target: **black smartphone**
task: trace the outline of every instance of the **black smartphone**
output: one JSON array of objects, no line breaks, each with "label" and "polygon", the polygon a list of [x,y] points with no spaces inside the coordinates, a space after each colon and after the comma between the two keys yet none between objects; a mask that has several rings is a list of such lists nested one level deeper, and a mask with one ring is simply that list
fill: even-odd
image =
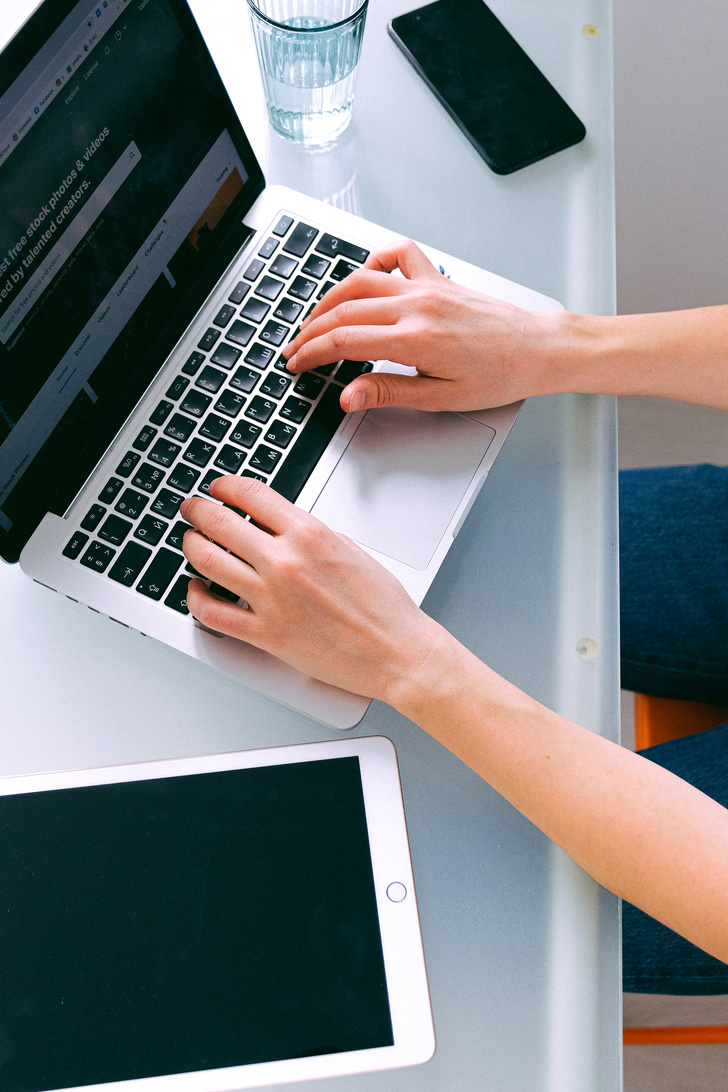
[{"label": "black smartphone", "polygon": [[585,126],[482,0],[440,0],[393,19],[388,28],[392,37],[493,171],[505,175],[582,141],[586,133]]}]

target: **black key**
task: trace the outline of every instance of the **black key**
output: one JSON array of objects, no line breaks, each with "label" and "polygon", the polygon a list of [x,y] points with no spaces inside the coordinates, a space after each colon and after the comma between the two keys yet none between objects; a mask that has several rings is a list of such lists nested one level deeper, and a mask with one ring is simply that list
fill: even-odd
[{"label": "black key", "polygon": [[116,474],[118,474],[125,478],[128,478],[141,457],[139,453],[131,451],[129,451],[116,469]]},{"label": "black key", "polygon": [[198,352],[193,352],[181,370],[187,375],[195,375],[205,358],[204,355]]},{"label": "black key", "polygon": [[185,376],[180,375],[176,377],[166,392],[166,397],[175,401],[179,399],[189,385],[189,379]]},{"label": "black key", "polygon": [[198,491],[207,495],[209,495],[209,488],[212,482],[218,478],[223,476],[222,473],[214,470],[209,470],[206,474],[198,487]]},{"label": "black key", "polygon": [[[196,427],[196,422],[180,414],[174,414],[164,431],[164,434],[185,443]],[[154,458],[154,453],[157,448],[156,444],[149,457]],[[171,447],[177,446],[175,445],[168,445]],[[208,399],[208,406],[211,399]],[[194,394],[198,392],[191,392]]]},{"label": "black key", "polygon": [[302,422],[310,409],[312,404],[304,400],[294,396],[290,396],[283,405],[281,409],[281,416],[297,424]]},{"label": "black key", "polygon": [[317,374],[324,376],[330,376],[336,367],[338,362],[333,363],[328,365],[318,367],[313,371]]},{"label": "black key", "polygon": [[305,302],[309,299],[318,286],[316,282],[308,278],[298,275],[288,287],[289,294]]},{"label": "black key", "polygon": [[341,256],[352,260],[359,263],[363,263],[369,255],[369,251],[340,239],[329,234],[324,233],[315,248],[316,252],[323,254],[328,257],[332,258]]},{"label": "black key", "polygon": [[148,548],[137,543],[129,542],[124,548],[109,572],[109,578],[127,587],[131,587],[139,575],[150,556],[152,551]]},{"label": "black key", "polygon": [[278,277],[288,278],[294,272],[298,265],[298,262],[291,258],[281,254],[275,260],[269,267],[270,272]]},{"label": "black key", "polygon": [[205,390],[216,393],[224,383],[226,378],[225,373],[214,367],[207,365],[202,371],[196,381],[196,386]]},{"label": "black key", "polygon": [[239,599],[237,593],[233,592],[214,582],[212,582],[209,587],[210,592],[219,598],[231,603],[237,603]]},{"label": "black key", "polygon": [[228,298],[231,303],[240,304],[250,290],[250,285],[243,281],[239,281]]},{"label": "black key", "polygon": [[157,406],[150,416],[150,420],[153,425],[162,425],[174,408],[173,404],[170,402],[162,400]]},{"label": "black key", "polygon": [[259,396],[253,398],[245,411],[245,416],[249,417],[264,424],[270,419],[276,408],[276,404]]},{"label": "black key", "polygon": [[251,470],[245,469],[240,476],[245,477],[249,477],[267,484],[267,478]]},{"label": "black key", "polygon": [[156,545],[161,539],[165,531],[169,526],[167,522],[149,514],[147,514],[140,522],[134,533],[134,537],[138,538],[152,546]]},{"label": "black key", "polygon": [[[160,438],[151,450],[148,456],[149,460],[154,462],[161,466],[167,467],[171,466],[181,449],[180,445],[171,442]],[[190,427],[190,433],[194,428],[195,423],[188,418],[181,418],[181,415],[174,415],[183,421],[188,423]],[[169,434],[169,428],[164,431]]]},{"label": "black key", "polygon": [[279,419],[276,419],[265,434],[264,438],[268,443],[272,443],[284,449],[287,448],[297,431],[293,426]]},{"label": "black key", "polygon": [[104,572],[117,552],[109,546],[99,542],[92,541],[90,545],[81,558],[81,564],[98,572]]},{"label": "black key", "polygon": [[146,505],[149,498],[142,494],[130,489],[126,489],[115,506],[115,510],[127,516],[133,520],[139,516]]},{"label": "black key", "polygon": [[235,418],[239,413],[245,404],[246,400],[242,395],[227,387],[221,395],[214,407],[217,412],[222,413],[231,418]]},{"label": "black key", "polygon": [[249,459],[249,467],[262,473],[266,474],[270,474],[274,469],[282,457],[281,451],[261,444],[256,449]]},{"label": "black key", "polygon": [[112,478],[106,484],[99,495],[98,500],[105,504],[109,504],[113,502],[125,484],[121,478]]},{"label": "black key", "polygon": [[242,350],[234,347],[225,343],[221,343],[211,357],[211,362],[229,370],[236,364],[242,354]]},{"label": "black key", "polygon": [[196,483],[200,475],[200,471],[196,470],[191,466],[179,463],[170,474],[168,480],[168,485],[185,493],[189,493]]},{"label": "black key", "polygon": [[290,328],[274,321],[270,320],[259,334],[261,340],[265,341],[277,347],[281,345],[290,331]]},{"label": "black key", "polygon": [[321,300],[326,293],[333,287],[335,282],[328,280],[323,285],[317,294],[316,299],[317,301]]},{"label": "black key", "polygon": [[288,231],[293,223],[293,218],[287,215],[282,215],[277,224],[273,229],[274,234],[280,237],[284,236]]},{"label": "black key", "polygon": [[199,431],[199,435],[220,442],[231,425],[231,421],[215,414],[209,414],[200,427]]},{"label": "black key", "polygon": [[315,399],[321,391],[325,383],[324,378],[311,372],[307,372],[300,375],[294,387],[294,393],[306,398]]},{"label": "black key", "polygon": [[245,452],[226,443],[222,448],[218,457],[213,464],[230,474],[237,474],[246,457]]},{"label": "black key", "polygon": [[142,579],[136,586],[136,590],[154,600],[159,601],[174,577],[183,561],[182,555],[162,547],[152,561]]},{"label": "black key", "polygon": [[151,506],[152,511],[166,518],[171,519],[175,517],[184,498],[181,494],[174,493],[166,488],[162,488],[154,500]]},{"label": "black key", "polygon": [[288,371],[288,363],[285,357],[281,354],[276,361],[274,366],[277,370],[285,372],[288,374],[293,374]]},{"label": "black key", "polygon": [[152,466],[151,463],[142,463],[132,480],[131,484],[137,488],[150,493],[155,492],[158,487],[164,479],[164,471],[158,466]]},{"label": "black key", "polygon": [[228,339],[240,344],[244,347],[246,347],[256,332],[256,328],[240,320],[236,320],[228,330],[226,335]]},{"label": "black key", "polygon": [[256,294],[261,296],[269,300],[273,301],[277,299],[284,287],[283,282],[266,275],[261,280],[255,290]]},{"label": "black key", "polygon": [[262,369],[266,368],[274,355],[274,349],[268,345],[262,345],[256,341],[253,345],[244,358],[245,362]]},{"label": "black key", "polygon": [[259,389],[260,393],[274,398],[279,399],[286,393],[293,379],[272,371],[265,378]]},{"label": "black key", "polygon": [[197,417],[201,417],[211,404],[212,398],[198,390],[193,389],[186,394],[180,408],[185,412]]},{"label": "black key", "polygon": [[334,377],[335,381],[346,385],[359,376],[372,371],[373,367],[373,363],[366,361],[357,361],[343,360],[339,366]]},{"label": "black key", "polygon": [[249,265],[243,275],[248,281],[255,281],[265,267],[265,263],[255,258]]},{"label": "black key", "polygon": [[88,542],[89,536],[79,531],[77,531],[72,537],[62,552],[64,556],[71,559],[75,559],[78,557],[86,543]]},{"label": "black key", "polygon": [[270,304],[264,302],[263,300],[251,297],[246,303],[241,312],[242,317],[252,322],[258,323],[262,321],[270,309]]},{"label": "black key", "polygon": [[197,348],[203,350],[204,352],[208,352],[213,348],[220,336],[220,331],[210,327],[202,337],[198,343]]},{"label": "black key", "polygon": [[289,323],[295,322],[303,309],[303,304],[294,301],[288,298],[284,298],[275,309],[273,313],[273,317]]},{"label": "black key", "polygon": [[240,425],[235,427],[229,438],[232,442],[241,446],[247,449],[251,448],[253,444],[258,438],[263,430],[259,427],[242,421]]},{"label": "black key", "polygon": [[271,237],[268,237],[257,252],[259,257],[266,259],[270,258],[272,256],[279,244],[278,240]]},{"label": "black key", "polygon": [[253,389],[260,378],[260,373],[254,371],[249,368],[240,366],[230,380],[230,386],[248,394]]},{"label": "black key", "polygon": [[283,246],[284,251],[297,257],[303,257],[309,249],[318,234],[317,229],[301,222],[297,224],[293,231]]},{"label": "black key", "polygon": [[305,483],[345,416],[339,402],[340,391],[334,387],[329,387],[324,393],[305,427],[301,429],[284,462],[271,481],[271,487],[292,502],[296,500]]},{"label": "black key", "polygon": [[190,614],[187,604],[187,592],[189,584],[189,576],[183,575],[176,580],[170,592],[164,601],[165,605],[178,612],[184,615]]},{"label": "black key", "polygon": [[120,545],[128,534],[132,527],[132,523],[118,516],[111,514],[107,518],[101,527],[98,532],[99,537],[104,539],[115,545]]},{"label": "black key", "polygon": [[215,446],[199,438],[196,438],[191,441],[189,448],[184,452],[183,458],[189,462],[201,467],[206,466],[215,451]]},{"label": "black key", "polygon": [[340,259],[330,274],[331,278],[336,281],[341,281],[359,268],[357,265],[344,259]]},{"label": "black key", "polygon": [[307,276],[311,276],[320,279],[327,271],[331,264],[330,260],[311,254],[302,268],[302,273]]},{"label": "black key", "polygon": [[81,526],[84,530],[93,531],[106,513],[106,508],[99,504],[94,504],[81,522]]},{"label": "black key", "polygon": [[158,430],[147,425],[140,432],[132,446],[140,451],[145,451],[149,446],[156,435]]},{"label": "black key", "polygon": [[217,326],[224,328],[230,321],[236,312],[236,307],[226,304],[221,307],[212,322]]},{"label": "black key", "polygon": [[164,542],[181,551],[182,550],[184,534],[191,529],[191,525],[182,520],[175,522],[175,524]]}]

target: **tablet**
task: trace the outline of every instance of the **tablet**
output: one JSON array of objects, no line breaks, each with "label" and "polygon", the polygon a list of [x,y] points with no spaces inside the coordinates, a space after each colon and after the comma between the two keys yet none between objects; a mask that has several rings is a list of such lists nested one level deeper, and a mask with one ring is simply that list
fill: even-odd
[{"label": "tablet", "polygon": [[434,1034],[395,749],[384,737],[369,737],[194,758],[0,780],[0,1087],[6,1092],[81,1089],[114,1092],[218,1092],[416,1064],[427,1060],[434,1052]]}]

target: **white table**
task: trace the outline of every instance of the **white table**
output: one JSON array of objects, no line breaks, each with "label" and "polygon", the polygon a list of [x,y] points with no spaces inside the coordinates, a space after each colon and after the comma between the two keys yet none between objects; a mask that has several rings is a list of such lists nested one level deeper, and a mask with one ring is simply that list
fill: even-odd
[{"label": "white table", "polygon": [[[621,1078],[621,986],[617,903],[484,783],[428,736],[391,710],[375,702],[356,732],[391,736],[399,752],[438,1040],[435,1058],[423,1067],[309,1084],[310,1092],[483,1092],[617,1092]],[[561,300],[569,309],[610,313],[614,308],[614,267],[611,0],[493,0],[492,7],[586,123],[584,144],[505,178],[491,173],[416,76],[385,32],[389,19],[415,5],[397,0],[371,0],[352,127],[335,147],[314,154],[286,144],[268,128],[243,0],[194,0],[193,6],[268,177],[328,200]],[[618,635],[616,545],[616,412],[612,400],[580,395],[533,399],[526,405],[424,606],[495,669],[556,710],[615,740],[618,734]],[[0,568],[0,709],[0,775],[205,753],[326,738],[334,733],[246,691],[182,656],[28,581],[15,566]],[[32,0],[4,0],[0,14],[0,41],[4,41],[34,5]],[[585,636],[597,643],[593,657],[578,655],[577,646]],[[582,33],[585,23],[598,26],[597,37]]]}]

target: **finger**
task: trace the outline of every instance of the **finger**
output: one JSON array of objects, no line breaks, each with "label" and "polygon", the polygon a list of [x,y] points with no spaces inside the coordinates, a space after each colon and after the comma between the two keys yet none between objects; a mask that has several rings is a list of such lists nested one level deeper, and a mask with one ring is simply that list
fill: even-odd
[{"label": "finger", "polygon": [[[407,283],[401,279],[393,279],[380,272],[358,270],[330,288],[307,317],[301,322],[301,331],[306,330],[318,319],[345,303],[356,300],[379,299],[401,294],[407,291]],[[295,338],[283,351],[287,355],[299,338]]]},{"label": "finger", "polygon": [[360,377],[347,386],[342,393],[340,401],[343,409],[348,412],[388,406],[398,406],[433,411],[451,407],[447,403],[448,396],[451,392],[452,382],[445,379],[421,376],[404,376],[400,374],[381,372]]},{"label": "finger", "polygon": [[[389,334],[393,334],[393,328],[403,319],[406,309],[400,298],[376,299],[349,301],[340,305],[327,314],[319,317],[302,331],[286,350],[288,370],[295,373],[308,370],[312,367],[342,359],[365,359],[374,352],[374,359],[383,358],[380,343],[383,328],[389,328]],[[369,346],[363,357],[353,357],[350,342],[355,337],[359,346],[365,344]],[[367,331],[362,340],[362,329]],[[322,354],[330,359],[324,361]]]},{"label": "finger", "polygon": [[411,240],[402,240],[389,247],[383,248],[370,254],[365,263],[364,269],[379,270],[387,272],[399,269],[406,279],[419,278],[436,278],[441,275],[419,247]]},{"label": "finger", "polygon": [[264,483],[252,478],[226,475],[214,480],[210,487],[210,493],[215,499],[239,509],[250,515],[257,527],[250,523],[245,523],[246,527],[257,532],[261,527],[267,530],[260,533],[266,537],[261,538],[256,537],[256,542],[265,553],[269,544],[265,540],[271,534],[281,534],[297,525],[300,521],[302,513],[296,506]]},{"label": "finger", "polygon": [[200,579],[191,579],[186,598],[188,608],[193,616],[206,627],[219,633],[225,633],[243,640],[248,640],[255,644],[255,632],[258,627],[258,620],[254,611],[217,599]]},{"label": "finger", "polygon": [[185,533],[183,544],[183,552],[196,571],[247,600],[259,590],[261,581],[254,568],[243,560],[223,549],[196,530],[190,530]]}]

